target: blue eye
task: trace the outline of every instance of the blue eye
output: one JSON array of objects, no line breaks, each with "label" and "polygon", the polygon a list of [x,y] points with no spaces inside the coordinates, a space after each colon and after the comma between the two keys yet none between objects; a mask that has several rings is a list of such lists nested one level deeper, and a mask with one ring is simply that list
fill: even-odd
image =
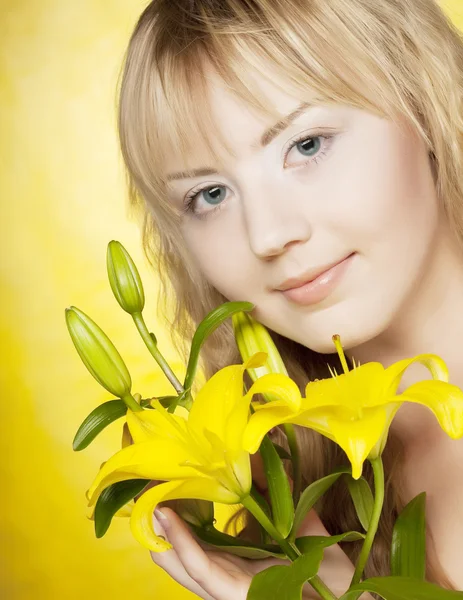
[{"label": "blue eye", "polygon": [[327,155],[336,134],[332,133],[328,133],[315,135],[316,134],[308,135],[306,132],[290,142],[284,154],[285,167],[290,166],[287,161],[293,150],[297,150],[298,157],[302,156],[308,159],[303,162],[296,162],[294,166],[301,166],[314,163],[314,164],[318,164],[323,157]]},{"label": "blue eye", "polygon": [[[226,186],[220,185],[210,185],[212,186],[203,187],[199,189],[194,189],[186,196],[184,212],[187,213],[193,213],[195,217],[202,219],[206,218],[210,213],[215,212],[220,209],[226,196]],[[201,212],[197,211],[196,206],[197,203],[200,198],[207,204],[214,208]]]},{"label": "blue eye", "polygon": [[[227,186],[214,184],[212,185],[195,188],[188,193],[185,199],[183,213],[192,213],[198,219],[204,219],[221,209],[227,196]],[[296,139],[291,140],[287,148],[284,153],[284,167],[288,166],[287,160],[293,149],[296,149],[299,154],[307,159],[303,162],[296,163],[295,166],[302,166],[314,163],[318,164],[322,157],[326,156],[335,135],[334,133],[316,134],[308,135],[307,132],[302,134]],[[197,204],[200,199],[204,206],[212,207],[204,210],[198,210]]]},{"label": "blue eye", "polygon": [[199,196],[201,194],[203,199],[208,203],[215,205],[219,204],[223,200],[226,195],[225,186],[213,186],[215,187],[205,188],[198,193]]},{"label": "blue eye", "polygon": [[305,156],[312,156],[318,152],[321,146],[321,137],[314,137],[312,138],[307,138],[303,140],[296,143],[295,146],[299,152]]}]

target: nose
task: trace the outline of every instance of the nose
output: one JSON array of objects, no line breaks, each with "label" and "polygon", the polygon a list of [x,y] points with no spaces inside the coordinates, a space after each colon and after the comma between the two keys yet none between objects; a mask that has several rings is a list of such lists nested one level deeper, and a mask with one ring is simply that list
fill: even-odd
[{"label": "nose", "polygon": [[261,186],[259,190],[247,190],[246,195],[242,203],[246,230],[247,230],[250,247],[255,256],[261,259],[269,259],[283,254],[293,245],[306,242],[310,239],[312,232],[308,214],[306,202],[301,202],[301,199],[291,195],[290,190],[276,186],[270,189],[271,185]]}]

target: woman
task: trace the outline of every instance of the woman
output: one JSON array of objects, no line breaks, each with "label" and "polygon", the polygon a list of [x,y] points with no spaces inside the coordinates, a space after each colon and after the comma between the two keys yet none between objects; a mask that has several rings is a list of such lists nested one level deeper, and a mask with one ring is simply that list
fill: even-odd
[{"label": "woman", "polygon": [[[123,153],[128,170],[133,202],[144,214],[144,239],[148,255],[157,257],[160,276],[173,285],[178,301],[173,328],[187,339],[206,313],[225,300],[248,300],[255,304],[254,316],[271,330],[292,377],[303,387],[307,379],[330,376],[327,364],[338,366],[330,336],[339,333],[349,356],[360,362],[379,361],[384,365],[424,352],[438,353],[448,364],[453,382],[463,388],[460,341],[463,334],[463,258],[461,248],[463,225],[463,40],[433,0],[164,0],[153,0],[144,11],[131,38],[121,85],[119,126]],[[387,491],[384,515],[366,570],[367,577],[388,574],[391,530],[399,509],[419,492],[426,491],[429,535],[427,579],[448,588],[463,589],[459,541],[463,535],[463,478],[454,476],[463,456],[463,443],[447,440],[429,412],[417,405],[406,405],[395,418],[386,454]],[[201,548],[172,510],[165,508],[156,514],[175,550],[152,556],[173,578],[200,597],[221,600],[245,598],[252,574],[270,563],[252,562]],[[317,515],[312,510],[303,528],[303,534],[333,534],[356,528],[356,516],[341,484],[328,493]],[[328,473],[346,458],[330,441],[306,429],[300,432],[305,484]],[[348,586],[359,547],[353,543],[327,550],[319,576],[340,596]],[[203,352],[206,375],[240,359],[229,326],[215,334]],[[418,367],[407,372],[399,391],[424,375]],[[262,478],[256,461],[254,475],[258,484]]]}]

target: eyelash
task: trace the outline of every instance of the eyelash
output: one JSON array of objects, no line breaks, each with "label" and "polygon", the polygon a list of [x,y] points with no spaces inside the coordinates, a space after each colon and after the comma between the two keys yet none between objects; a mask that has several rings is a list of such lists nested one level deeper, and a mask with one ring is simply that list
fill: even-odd
[{"label": "eyelash", "polygon": [[[184,207],[182,211],[185,214],[192,213],[197,219],[205,219],[221,210],[225,203],[225,200],[219,204],[214,208],[203,213],[196,213],[194,209],[195,200],[200,193],[204,191],[219,186],[215,185],[204,185],[190,191],[185,198]],[[291,140],[283,151],[284,161],[285,165],[288,156],[292,149],[299,143],[303,141],[307,141],[319,138],[323,139],[325,143],[329,142],[334,138],[336,134],[319,133],[315,132],[310,135],[303,133],[296,138]],[[322,150],[312,159],[307,161],[301,165],[291,168],[300,168],[306,166],[311,163],[315,163],[317,165],[321,158],[326,156],[330,146],[328,143],[328,147]]]}]

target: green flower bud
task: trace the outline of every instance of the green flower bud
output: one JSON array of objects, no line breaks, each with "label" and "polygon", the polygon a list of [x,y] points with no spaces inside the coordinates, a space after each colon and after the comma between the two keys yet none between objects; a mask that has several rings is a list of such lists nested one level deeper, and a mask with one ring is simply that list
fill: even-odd
[{"label": "green flower bud", "polygon": [[206,527],[214,523],[214,509],[213,502],[203,500],[187,499],[183,499],[175,501],[175,510],[180,517],[186,522],[198,527]]},{"label": "green flower bud", "polygon": [[248,373],[253,381],[262,376],[269,373],[277,373],[287,375],[287,370],[273,340],[265,327],[246,312],[239,312],[232,315],[232,320],[236,342],[242,358],[244,362],[257,352],[266,352],[268,356],[266,363],[261,367],[253,369],[248,369]]},{"label": "green flower bud", "polygon": [[65,317],[68,330],[78,353],[88,370],[102,386],[116,397],[124,398],[130,395],[131,387],[131,377],[123,360],[113,344],[99,326],[84,313],[75,307],[71,307],[65,310]]},{"label": "green flower bud", "polygon": [[123,310],[130,314],[139,313],[143,310],[145,301],[143,286],[141,280],[139,273],[132,259],[127,251],[121,243],[113,240],[108,244],[107,253],[107,270],[110,284],[115,297]]}]

